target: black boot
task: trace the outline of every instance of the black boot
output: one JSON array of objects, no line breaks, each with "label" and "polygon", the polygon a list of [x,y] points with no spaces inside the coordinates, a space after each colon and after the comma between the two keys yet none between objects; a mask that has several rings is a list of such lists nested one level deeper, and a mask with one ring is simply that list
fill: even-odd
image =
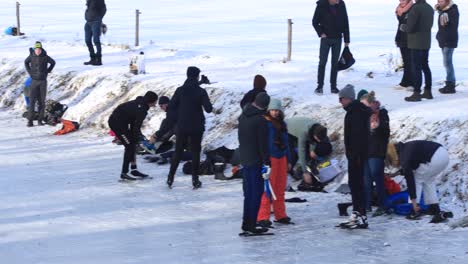
[{"label": "black boot", "polygon": [[96,66],[101,66],[102,64],[102,56],[100,55],[96,55],[94,63],[91,65]]},{"label": "black boot", "polygon": [[214,168],[214,178],[217,180],[227,180],[230,178],[227,178],[224,174],[225,164],[223,163],[215,163]]},{"label": "black boot", "polygon": [[84,62],[84,65],[94,65],[96,58],[96,56],[94,55],[90,55],[90,61],[86,62]]},{"label": "black boot", "polygon": [[331,93],[334,94],[338,94],[340,90],[335,86],[334,85],[331,89]]},{"label": "black boot", "polygon": [[446,84],[443,88],[439,89],[439,92],[442,94],[452,94],[456,93],[455,86],[456,86],[454,82],[446,82]]},{"label": "black boot", "polygon": [[271,228],[273,223],[269,220],[262,220],[258,222],[258,225],[263,228]]},{"label": "black boot", "polygon": [[149,175],[142,173],[135,169],[131,171],[131,175],[142,178],[146,178],[150,176]]},{"label": "black boot", "polygon": [[33,127],[34,126],[32,121],[28,121],[27,126],[28,127]]},{"label": "black boot", "polygon": [[315,89],[314,93],[315,91],[315,94],[319,95],[323,95],[323,88],[320,86],[319,86]]},{"label": "black boot", "polygon": [[421,98],[425,99],[429,99],[429,100],[433,99],[432,93],[430,88],[425,88],[424,92],[421,96]]},{"label": "black boot", "polygon": [[167,181],[166,182],[169,188],[173,188],[172,187],[174,180],[174,175],[168,175]]},{"label": "black boot", "polygon": [[44,126],[44,124],[42,120],[38,120],[38,125],[40,126]]},{"label": "black boot", "polygon": [[192,181],[193,187],[193,189],[197,189],[201,188],[202,184],[202,183],[199,179],[195,179]]},{"label": "black boot", "polygon": [[418,92],[414,92],[411,96],[407,97],[405,97],[405,101],[412,102],[416,102],[421,101],[421,94]]},{"label": "black boot", "polygon": [[129,175],[126,173],[121,173],[120,177],[121,177],[122,180],[125,180],[134,181],[138,179],[134,177]]}]

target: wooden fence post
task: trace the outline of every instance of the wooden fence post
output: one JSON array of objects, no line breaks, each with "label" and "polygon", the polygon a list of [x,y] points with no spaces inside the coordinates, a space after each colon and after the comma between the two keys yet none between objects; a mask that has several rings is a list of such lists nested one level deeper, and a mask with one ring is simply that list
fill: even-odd
[{"label": "wooden fence post", "polygon": [[136,23],[135,40],[135,46],[139,46],[139,18],[141,13],[137,8],[136,10]]},{"label": "wooden fence post", "polygon": [[287,61],[291,61],[292,51],[292,26],[293,24],[292,19],[288,19],[288,46]]},{"label": "wooden fence post", "polygon": [[18,2],[16,2],[16,9],[17,25],[17,34],[15,35],[19,36],[21,35],[20,24],[20,3]]}]

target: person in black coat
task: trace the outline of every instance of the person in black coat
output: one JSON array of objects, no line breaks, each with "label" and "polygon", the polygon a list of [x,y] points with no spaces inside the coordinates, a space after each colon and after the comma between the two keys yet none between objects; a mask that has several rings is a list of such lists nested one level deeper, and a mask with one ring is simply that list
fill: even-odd
[{"label": "person in black coat", "polygon": [[430,223],[438,223],[446,220],[446,215],[441,212],[438,200],[435,182],[438,176],[442,174],[447,169],[450,160],[448,151],[440,144],[435,142],[424,140],[415,140],[415,141],[392,143],[388,144],[387,157],[387,163],[397,168],[400,168],[400,172],[406,179],[409,194],[413,207],[413,211],[407,218],[411,220],[418,220],[422,214],[418,201],[424,192],[424,203],[429,206],[428,214],[435,215]]},{"label": "person in black coat", "polygon": [[408,17],[408,13],[413,4],[412,0],[401,0],[396,10],[396,15],[398,22],[398,26],[396,35],[395,40],[396,46],[400,48],[401,55],[403,60],[404,72],[401,81],[399,85],[401,87],[406,88],[413,85],[411,77],[411,54],[408,48],[408,42],[407,44],[408,39],[407,32],[401,31],[402,25],[406,25]]},{"label": "person in black coat", "polygon": [[174,115],[174,111],[170,110],[169,111],[169,106],[170,100],[169,98],[165,96],[161,96],[158,103],[161,109],[166,113],[166,117],[161,123],[159,130],[156,131],[151,137],[149,141],[150,144],[154,144],[157,142],[159,142],[163,144],[168,141],[175,134],[176,118]]},{"label": "person in black coat", "polygon": [[458,45],[458,37],[459,15],[458,6],[451,0],[439,0],[438,3],[435,7],[439,14],[438,25],[438,32],[436,37],[443,54],[444,66],[446,70],[446,85],[438,91],[443,94],[451,94],[456,93],[455,87],[456,85],[456,81],[455,72],[453,64],[453,54]]},{"label": "person in black coat", "polygon": [[342,226],[350,228],[367,228],[366,205],[364,178],[364,171],[365,163],[368,158],[370,134],[370,123],[371,109],[355,99],[355,95],[354,86],[348,85],[339,92],[339,100],[346,112],[344,123],[344,136],[346,155],[348,162],[348,172],[349,184],[351,191],[353,207],[353,213],[348,222],[342,223]]},{"label": "person in black coat", "polygon": [[200,70],[196,67],[189,67],[187,70],[187,79],[183,85],[176,90],[169,105],[169,110],[174,111],[175,121],[177,123],[176,132],[176,151],[174,156],[171,160],[171,165],[167,180],[167,184],[171,188],[173,183],[175,174],[185,147],[189,143],[193,158],[192,161],[193,166],[192,171],[192,183],[194,188],[200,188],[202,183],[199,181],[198,172],[200,160],[201,144],[203,135],[205,128],[205,117],[203,111],[204,110],[208,113],[212,113],[213,107],[206,91],[199,86]]},{"label": "person in black coat", "polygon": [[[144,178],[148,176],[148,175],[142,173],[137,170],[136,157],[136,145],[142,140],[143,136],[141,132],[141,127],[144,120],[150,107],[155,107],[158,97],[154,92],[149,91],[144,96],[140,96],[133,100],[119,105],[112,113],[108,121],[109,126],[125,147],[124,157],[121,175],[119,176],[124,180],[134,180],[139,179],[132,176]],[[129,169],[131,163],[131,175],[128,175]]]},{"label": "person in black coat", "polygon": [[[86,3],[87,8],[85,12],[85,18],[86,22],[84,27],[85,33],[85,41],[89,51],[90,57],[90,61],[84,63],[84,65],[91,65],[98,66],[102,65],[102,49],[100,40],[102,23],[103,18],[107,12],[106,5],[104,0],[87,0]],[[96,48],[96,53],[93,46],[93,45],[93,41]]]},{"label": "person in black coat", "polygon": [[270,101],[270,97],[265,93],[259,93],[256,97],[254,102],[245,106],[239,120],[238,134],[241,163],[243,167],[243,184],[244,200],[242,230],[245,232],[256,233],[262,233],[268,231],[267,227],[257,229],[256,222],[261,202],[261,198],[264,190],[264,181],[262,177],[262,166],[269,163],[269,152],[268,137],[269,133],[267,121],[264,117],[265,113]]},{"label": "person in black coat", "polygon": [[242,109],[248,104],[253,103],[257,95],[262,92],[266,93],[265,89],[267,84],[267,82],[265,78],[261,75],[256,75],[254,78],[253,86],[254,88],[245,94],[240,104]]},{"label": "person in black coat", "polygon": [[27,127],[33,127],[34,113],[36,102],[38,103],[39,107],[39,112],[38,125],[44,125],[43,121],[45,112],[45,105],[47,93],[47,79],[48,75],[53,69],[55,65],[55,61],[51,58],[43,48],[41,42],[36,42],[35,45],[34,50],[30,50],[30,55],[26,59],[24,63],[26,69],[30,76],[32,80],[30,87],[30,105],[28,109],[28,122]]},{"label": "person in black coat", "polygon": [[342,38],[344,37],[345,46],[349,46],[350,40],[349,21],[346,6],[343,0],[318,0],[313,18],[312,23],[320,39],[320,57],[317,80],[318,86],[314,92],[318,94],[323,94],[323,89],[326,66],[330,49],[332,50],[331,73],[330,77],[331,91],[333,93],[338,93],[337,84],[338,63],[340,55],[342,43]]}]

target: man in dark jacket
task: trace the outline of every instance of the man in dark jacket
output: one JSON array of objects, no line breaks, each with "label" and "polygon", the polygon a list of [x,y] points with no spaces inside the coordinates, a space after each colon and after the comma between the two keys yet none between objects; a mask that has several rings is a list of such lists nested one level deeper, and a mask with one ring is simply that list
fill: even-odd
[{"label": "man in dark jacket", "polygon": [[199,180],[198,173],[200,160],[201,144],[205,127],[205,117],[203,111],[204,110],[208,113],[212,112],[213,108],[206,90],[199,86],[200,69],[192,66],[187,69],[187,79],[184,84],[176,90],[169,105],[169,109],[174,112],[177,124],[176,131],[176,150],[175,154],[171,160],[171,165],[167,181],[168,186],[171,188],[173,183],[175,174],[186,145],[189,144],[193,156],[192,163],[192,184],[195,189],[200,188],[202,184]]},{"label": "man in dark jacket", "polygon": [[408,50],[407,32],[401,30],[402,25],[406,25],[409,11],[413,4],[412,0],[406,0],[404,1],[400,1],[396,11],[396,16],[398,21],[398,25],[397,32],[395,37],[395,41],[396,45],[400,50],[401,55],[403,62],[404,72],[400,83],[397,87],[397,89],[402,88],[406,88],[413,85],[412,80],[411,72],[412,74],[411,65],[411,54],[409,48]]},{"label": "man in dark jacket", "polygon": [[443,56],[444,66],[446,70],[446,85],[442,88],[438,91],[443,94],[451,94],[456,93],[455,87],[456,85],[456,81],[455,72],[453,64],[453,54],[458,45],[458,37],[459,15],[458,6],[451,0],[438,0],[439,4],[436,5],[436,9],[439,13],[437,38],[439,46],[442,50]]},{"label": "man in dark jacket", "polygon": [[262,92],[266,93],[265,89],[267,84],[267,82],[265,78],[261,75],[256,75],[254,78],[253,86],[254,88],[244,95],[243,99],[242,99],[240,104],[242,109],[248,104],[253,103],[257,95],[258,94]]},{"label": "man in dark jacket", "polygon": [[55,65],[55,61],[50,57],[48,56],[46,51],[42,48],[42,44],[36,41],[34,49],[26,59],[25,64],[26,69],[30,76],[32,80],[30,87],[30,105],[28,109],[28,122],[27,126],[32,128],[33,124],[35,105],[37,101],[39,105],[39,112],[38,125],[44,125],[43,120],[44,118],[45,104],[47,92],[47,78],[48,74],[52,71]]},{"label": "man in dark jacket", "polygon": [[256,97],[254,102],[245,106],[242,114],[239,118],[238,136],[241,161],[243,168],[243,180],[244,202],[242,230],[245,232],[258,233],[262,233],[269,230],[265,228],[256,229],[256,222],[264,187],[264,181],[262,177],[262,166],[267,163],[269,159],[268,132],[268,127],[267,122],[263,115],[264,115],[270,101],[270,97],[265,93],[259,93]]},{"label": "man in dark jacket", "polygon": [[[87,8],[85,12],[85,16],[86,22],[84,27],[85,33],[85,41],[89,51],[90,57],[90,61],[84,63],[84,65],[91,65],[98,66],[102,65],[102,51],[100,39],[102,22],[107,10],[106,5],[104,0],[87,0],[86,2]],[[93,46],[93,45],[93,41],[96,48],[96,53]]]},{"label": "man in dark jacket", "polygon": [[348,46],[350,42],[349,24],[347,12],[345,4],[343,0],[319,0],[312,21],[314,27],[320,39],[320,57],[317,80],[318,86],[314,92],[318,94],[323,94],[323,89],[325,73],[325,69],[330,49],[332,50],[331,73],[330,77],[331,91],[333,93],[338,93],[337,84],[338,63],[342,44],[342,37],[344,37],[345,46]]},{"label": "man in dark jacket", "polygon": [[173,144],[170,139],[175,133],[175,128],[176,124],[175,122],[176,118],[174,115],[173,110],[169,111],[169,107],[170,99],[166,96],[161,96],[158,102],[159,106],[166,114],[166,118],[162,120],[160,127],[151,137],[148,144],[154,144],[154,149],[156,153],[161,153],[171,149]]},{"label": "man in dark jacket", "polygon": [[[119,105],[113,112],[109,118],[108,122],[109,126],[125,147],[124,157],[122,169],[120,177],[124,180],[137,180],[137,177],[144,178],[149,176],[142,173],[137,170],[136,159],[136,145],[140,142],[143,137],[141,131],[141,127],[144,120],[150,107],[155,107],[158,97],[156,93],[149,91],[144,96],[140,96],[133,100]],[[131,163],[131,175],[128,175],[129,169]]]},{"label": "man in dark jacket", "polygon": [[348,172],[349,184],[351,191],[353,207],[353,213],[349,221],[341,224],[342,227],[349,228],[368,228],[365,204],[364,165],[368,158],[368,152],[370,133],[370,123],[371,109],[359,101],[355,100],[355,95],[354,86],[348,85],[339,92],[339,100],[346,112],[344,123],[344,136],[346,155],[348,162]]},{"label": "man in dark jacket", "polygon": [[[408,47],[411,51],[412,67],[412,74],[414,89],[414,93],[410,96],[405,98],[406,101],[413,102],[421,101],[422,98],[427,99],[433,99],[431,90],[432,88],[432,74],[430,69],[428,60],[429,56],[429,52],[431,45],[431,29],[433,25],[434,15],[434,10],[430,5],[426,3],[426,0],[417,0],[409,12],[407,23],[402,29],[408,33]],[[421,96],[422,76],[422,72],[424,72],[425,82],[424,92]]]}]

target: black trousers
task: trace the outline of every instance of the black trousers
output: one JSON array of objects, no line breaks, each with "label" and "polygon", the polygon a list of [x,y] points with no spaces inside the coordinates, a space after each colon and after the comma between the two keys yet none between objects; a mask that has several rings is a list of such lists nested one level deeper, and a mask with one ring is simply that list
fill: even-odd
[{"label": "black trousers", "polygon": [[109,121],[109,126],[111,129],[122,143],[125,149],[122,167],[122,173],[128,173],[129,169],[130,163],[134,163],[136,160],[136,143],[130,129],[123,127],[122,126],[111,121]]},{"label": "black trousers", "polygon": [[45,106],[47,91],[47,81],[45,80],[32,80],[32,82],[30,88],[30,105],[28,111],[28,119],[31,123],[34,119],[34,112],[36,103],[38,103],[39,118],[38,119],[39,121],[43,121],[45,113]]},{"label": "black trousers", "polygon": [[176,172],[180,162],[186,146],[189,145],[192,153],[192,181],[199,180],[199,168],[200,160],[201,144],[203,136],[203,131],[196,131],[192,132],[184,131],[176,131],[176,146],[175,153],[171,160],[171,165],[169,173],[169,177],[173,178]]},{"label": "black trousers", "polygon": [[351,191],[353,210],[358,212],[362,215],[366,215],[366,200],[364,180],[364,168],[367,157],[353,157],[348,159],[348,183]]},{"label": "black trousers", "polygon": [[324,84],[325,70],[328,59],[328,56],[331,50],[332,55],[331,58],[331,66],[330,83],[332,88],[337,86],[338,63],[340,56],[342,42],[342,38],[335,39],[321,38],[320,47],[319,63],[318,72],[318,77],[317,79],[318,87],[322,88]]},{"label": "black trousers", "polygon": [[432,86],[432,74],[430,69],[428,60],[429,58],[429,50],[416,50],[412,49],[411,52],[412,74],[412,76],[414,87],[414,92],[420,93],[422,85],[422,76],[424,72],[424,77],[425,85],[424,90],[431,90]]},{"label": "black trousers", "polygon": [[412,86],[413,84],[412,77],[412,73],[411,54],[410,50],[406,47],[400,47],[400,50],[403,61],[404,67],[404,71],[400,85],[404,87]]}]

